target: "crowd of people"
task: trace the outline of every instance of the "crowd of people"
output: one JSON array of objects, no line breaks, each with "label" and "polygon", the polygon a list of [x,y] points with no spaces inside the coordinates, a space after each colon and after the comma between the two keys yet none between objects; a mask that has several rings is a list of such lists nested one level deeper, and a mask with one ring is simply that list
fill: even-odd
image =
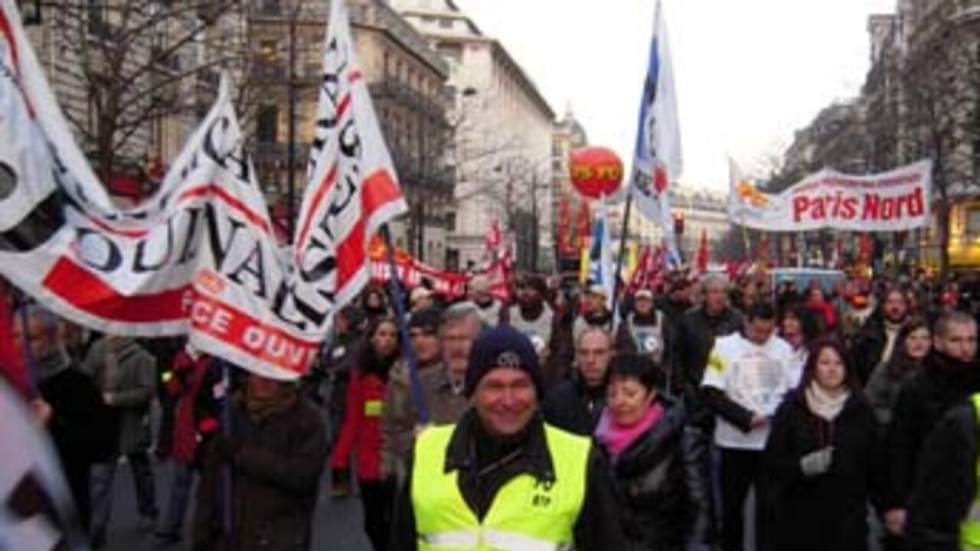
[{"label": "crowd of people", "polygon": [[[441,549],[742,550],[750,541],[759,550],[866,550],[875,539],[884,551],[980,549],[978,430],[980,415],[980,365],[976,365],[979,296],[971,280],[936,285],[923,278],[842,279],[831,287],[785,282],[775,286],[764,272],[731,282],[723,275],[676,272],[659,289],[640,289],[613,303],[602,286],[586,286],[578,295],[534,273],[515,278],[512,304],[500,301],[483,275],[471,279],[467,296],[450,299],[421,286],[408,293],[403,328],[386,289],[371,287],[335,315],[333,330],[311,372],[299,382],[280,382],[247,372],[174,339],[143,340],[88,334],[33,304],[21,307],[13,333],[38,381],[35,390],[7,366],[1,372],[18,387],[55,444],[76,509],[96,549],[107,543],[114,479],[122,458],[132,474],[140,520],[158,546],[179,545],[188,532],[190,549],[309,549],[313,514],[323,487],[333,500],[360,498],[366,537],[377,551]],[[154,478],[161,465],[171,470],[169,495],[156,496]]]}]

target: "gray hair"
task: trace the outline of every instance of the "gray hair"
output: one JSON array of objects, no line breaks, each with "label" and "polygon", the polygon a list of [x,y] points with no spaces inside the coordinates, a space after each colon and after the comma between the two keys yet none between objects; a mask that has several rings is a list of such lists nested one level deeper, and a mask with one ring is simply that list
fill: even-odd
[{"label": "gray hair", "polygon": [[719,286],[726,290],[728,290],[730,286],[730,281],[726,275],[718,273],[708,273],[701,281],[701,286],[702,290],[706,290],[710,287],[715,286]]},{"label": "gray hair", "polygon": [[944,314],[937,319],[934,326],[934,333],[937,335],[945,336],[952,325],[972,325],[976,328],[976,320],[966,313],[959,311],[953,311]]},{"label": "gray hair", "polygon": [[473,319],[479,322],[480,320],[478,306],[474,303],[470,301],[464,301],[452,305],[445,309],[442,314],[440,320],[440,327],[444,327],[451,324]]}]

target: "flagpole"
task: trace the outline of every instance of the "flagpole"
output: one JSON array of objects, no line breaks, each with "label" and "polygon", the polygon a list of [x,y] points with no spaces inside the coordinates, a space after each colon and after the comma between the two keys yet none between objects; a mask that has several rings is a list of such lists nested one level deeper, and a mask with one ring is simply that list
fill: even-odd
[{"label": "flagpole", "polygon": [[404,308],[403,293],[395,259],[395,250],[388,224],[383,224],[380,230],[381,235],[386,247],[386,256],[390,271],[389,284],[394,309],[401,342],[402,355],[409,371],[410,393],[416,413],[416,424],[428,424],[430,417],[429,409],[426,402],[418,372],[417,360],[411,346],[411,341],[408,330],[407,319]]},{"label": "flagpole", "polygon": [[632,209],[633,194],[631,186],[627,196],[622,230],[619,253],[614,279],[614,290],[612,300],[612,315],[610,321],[611,329],[615,331],[618,316],[620,281],[620,277],[623,264],[624,252]]}]

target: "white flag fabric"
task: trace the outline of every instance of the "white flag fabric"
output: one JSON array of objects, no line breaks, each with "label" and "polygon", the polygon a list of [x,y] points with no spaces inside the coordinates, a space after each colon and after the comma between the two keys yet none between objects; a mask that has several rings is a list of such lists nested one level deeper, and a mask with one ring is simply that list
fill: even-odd
[{"label": "white flag fabric", "polygon": [[59,461],[46,431],[42,429],[20,399],[0,377],[0,437],[0,447],[3,451],[3,459],[0,463],[0,551],[44,551],[61,550],[80,551],[88,549],[86,536],[82,531]]},{"label": "white flag fabric", "polygon": [[311,172],[316,182],[307,189],[292,261],[276,244],[264,197],[258,185],[224,78],[215,104],[174,161],[156,194],[134,210],[115,209],[73,138],[26,38],[13,0],[0,0],[0,261],[0,273],[54,312],[79,324],[108,333],[134,336],[187,335],[195,347],[267,377],[293,380],[307,371],[328,331],[336,306],[354,296],[369,276],[364,244],[380,223],[405,209],[353,51],[343,3],[336,1],[328,38],[315,157]]},{"label": "white flag fabric", "polygon": [[408,210],[398,184],[392,161],[383,137],[357,57],[348,19],[346,1],[332,1],[324,52],[324,76],[320,89],[315,138],[312,145],[307,188],[302,205],[294,243],[294,256],[304,298],[322,308],[332,305],[341,306],[357,296],[370,279],[369,245],[373,236],[383,224]]},{"label": "white flag fabric", "polygon": [[589,254],[589,286],[599,286],[604,289],[607,299],[607,308],[612,308],[615,286],[615,267],[613,261],[612,248],[609,226],[608,206],[604,195],[600,200],[593,226],[592,242]]},{"label": "white flag fabric", "polygon": [[638,212],[653,223],[660,225],[671,250],[675,247],[669,197],[669,188],[682,174],[682,156],[676,93],[666,25],[661,2],[657,1],[653,37],[651,43],[648,66],[639,113],[637,135],[631,180],[631,190]]}]

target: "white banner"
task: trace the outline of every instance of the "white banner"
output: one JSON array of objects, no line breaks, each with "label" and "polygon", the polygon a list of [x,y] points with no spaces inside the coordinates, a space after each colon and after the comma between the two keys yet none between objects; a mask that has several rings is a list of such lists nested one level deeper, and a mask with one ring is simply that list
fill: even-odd
[{"label": "white banner", "polygon": [[795,232],[827,228],[864,232],[885,231],[901,231],[928,225],[930,218],[932,161],[925,160],[876,175],[854,176],[827,169],[811,175],[779,194],[764,194],[745,176],[734,162],[730,162],[730,186],[728,212],[731,222],[758,230]]},{"label": "white banner", "polygon": [[403,209],[404,205],[354,57],[346,20],[331,19],[322,96],[335,93],[332,111],[324,112],[322,98],[315,170],[318,183],[307,188],[293,264],[282,253],[275,240],[264,197],[256,180],[224,77],[214,106],[173,163],[156,194],[136,209],[116,210],[74,141],[25,36],[13,0],[0,0],[0,181],[0,272],[51,310],[75,322],[108,333],[136,336],[188,334],[199,349],[271,378],[293,379],[306,372],[330,326],[333,311],[358,293],[369,277],[365,248],[376,227]]}]

